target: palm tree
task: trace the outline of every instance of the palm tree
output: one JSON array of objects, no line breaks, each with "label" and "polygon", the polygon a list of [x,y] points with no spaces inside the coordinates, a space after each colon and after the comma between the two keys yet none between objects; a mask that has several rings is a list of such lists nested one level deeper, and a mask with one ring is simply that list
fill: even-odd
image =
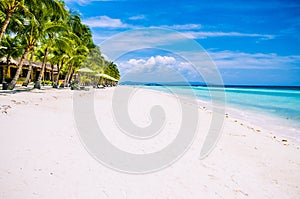
[{"label": "palm tree", "polygon": [[27,73],[26,78],[22,85],[22,86],[26,86],[27,87],[30,81],[30,78],[32,70],[32,64],[34,56],[35,51],[34,47],[31,52],[29,64],[29,67]]},{"label": "palm tree", "polygon": [[46,26],[45,25],[45,30],[47,33],[46,39],[43,40],[45,51],[44,49],[44,54],[43,58],[42,67],[41,71],[37,80],[34,87],[40,89],[41,87],[41,83],[40,83],[44,74],[45,68],[47,61],[49,53],[57,46],[59,46],[63,48],[68,48],[69,46],[67,42],[65,37],[61,37],[59,34],[55,34],[59,31],[59,29],[63,30],[65,28],[61,25],[63,24],[55,24],[50,28]]},{"label": "palm tree", "polygon": [[72,74],[74,74],[74,68],[79,67],[83,62],[87,56],[90,51],[90,49],[95,47],[95,46],[92,41],[92,35],[90,30],[86,25],[82,24],[80,17],[76,14],[72,13],[71,14],[68,21],[68,25],[70,29],[70,30],[66,36],[70,39],[70,45],[68,50],[66,50],[66,54],[67,54],[69,58],[66,64],[67,68],[65,77],[64,82],[59,86],[63,87],[67,86],[70,81],[72,78]]},{"label": "palm tree", "polygon": [[[77,68],[81,66],[91,50],[95,48],[92,38],[91,31],[88,26],[82,24],[81,20],[78,14],[70,13],[66,10],[64,3],[60,0],[5,0],[0,0],[0,21],[3,21],[1,29],[3,35],[8,26],[10,19],[14,23],[9,25],[9,34],[13,33],[19,41],[20,40],[24,47],[20,61],[18,65],[17,71],[14,77],[8,86],[8,89],[13,89],[17,81],[22,70],[23,62],[31,51],[29,70],[24,84],[25,86],[29,83],[30,75],[32,67],[31,66],[34,56],[34,49],[38,47],[43,50],[42,56],[40,60],[42,61],[42,68],[35,85],[36,89],[41,87],[40,83],[42,79],[49,55],[52,66],[56,64],[58,68],[58,74],[54,82],[54,87],[58,83],[60,72],[62,71],[66,73],[64,81],[62,85],[64,86],[68,84]],[[101,55],[100,48],[99,50],[99,61],[106,63],[106,62]],[[104,70],[103,65],[101,70]],[[6,28],[4,25],[7,23]],[[9,20],[6,20],[8,16]]]},{"label": "palm tree", "polygon": [[24,35],[22,35],[20,39],[25,43],[25,49],[18,65],[18,68],[14,77],[8,86],[8,89],[11,90],[14,88],[17,81],[22,70],[23,63],[27,56],[30,51],[33,50],[36,45],[37,41],[35,35],[36,37],[37,32],[36,32],[33,24],[32,24],[28,26],[25,25],[24,28]]},{"label": "palm tree", "polygon": [[50,9],[50,8],[54,9],[58,13],[64,9],[62,5],[64,4],[60,1],[56,0],[0,0],[0,17],[1,25],[0,40],[1,43],[2,39],[2,38],[7,29],[8,26],[13,16],[16,12],[16,11],[21,10],[28,13],[30,8],[30,7],[34,6],[34,7],[38,8],[38,6],[44,5],[48,8]]},{"label": "palm tree", "polygon": [[61,70],[64,66],[64,62],[67,58],[67,55],[66,54],[62,54],[58,57],[59,59],[57,66],[57,68],[58,72],[57,70],[57,75],[54,80],[53,87],[54,88],[58,88],[59,83],[59,79],[61,71]]},{"label": "palm tree", "polygon": [[19,31],[17,36],[16,37],[20,39],[24,45],[25,47],[23,54],[19,62],[18,67],[18,68],[14,77],[8,86],[8,89],[11,90],[14,88],[17,81],[22,70],[23,63],[25,59],[26,59],[29,52],[34,49],[34,48],[37,44],[37,40],[39,33],[37,27],[38,26],[36,23],[35,17],[31,14],[27,14],[24,18],[24,23],[20,24],[19,25]]},{"label": "palm tree", "polygon": [[[23,63],[29,52],[35,48],[40,39],[44,38],[45,34],[48,30],[55,29],[57,25],[53,22],[46,21],[45,18],[50,17],[57,19],[57,11],[61,11],[62,7],[62,3],[52,0],[51,8],[43,1],[39,4],[31,4],[28,8],[29,12],[24,13],[23,22],[19,24],[17,37],[19,37],[24,42],[26,47],[19,63],[17,71],[14,77],[8,86],[8,89],[11,90],[14,88],[17,81],[22,70]],[[45,0],[46,3],[51,0]],[[57,6],[52,6],[55,5],[55,1],[57,4]],[[45,17],[48,13],[50,16]]]},{"label": "palm tree", "polygon": [[24,6],[25,2],[24,0],[0,0],[0,8],[2,16],[4,15],[3,20],[4,18],[2,25],[1,23],[0,41],[1,43],[4,34],[13,15],[16,11],[19,8]]},{"label": "palm tree", "polygon": [[[63,69],[64,64],[68,58],[67,52],[65,51],[71,48],[67,45],[56,45],[58,44],[54,45],[52,51],[52,55],[50,58],[51,65],[52,64],[57,66],[57,74],[53,79],[53,88],[58,88],[59,77],[61,72],[62,67]],[[71,41],[66,38],[69,44]],[[63,35],[62,36],[63,38]]]},{"label": "palm tree", "polygon": [[36,88],[40,89],[41,87],[41,81],[44,74],[45,68],[47,62],[47,58],[49,53],[49,48],[50,47],[46,46],[43,56],[43,59],[40,73],[39,74],[37,81],[35,83],[34,88]]},{"label": "palm tree", "polygon": [[0,48],[0,57],[6,57],[7,66],[3,68],[3,78],[4,79],[0,80],[1,82],[5,82],[6,72],[10,63],[10,59],[13,58],[17,58],[21,56],[22,52],[22,48],[23,48],[18,38],[9,36],[10,35],[6,35],[3,37],[2,44],[6,47],[4,48]]},{"label": "palm tree", "polygon": [[75,67],[79,67],[83,62],[85,60],[86,56],[87,55],[89,51],[87,47],[83,45],[79,45],[73,50],[68,52],[68,55],[69,59],[67,63],[66,64],[67,68],[67,72],[65,76],[64,82],[62,83],[61,87],[66,87],[72,78],[72,73]]},{"label": "palm tree", "polygon": [[60,37],[59,32],[67,30],[64,25],[64,21],[67,16],[67,12],[64,8],[64,4],[61,2],[57,2],[57,8],[58,6],[60,12],[58,14],[57,10],[51,9],[53,10],[48,10],[47,12],[43,11],[40,15],[39,19],[40,21],[40,27],[39,25],[41,37],[40,41],[44,44],[45,48],[41,71],[37,80],[35,83],[34,87],[40,89],[41,87],[41,81],[44,74],[45,68],[47,61],[48,56],[53,46],[58,45],[60,45],[65,46],[66,44],[65,40]]},{"label": "palm tree", "polygon": [[104,70],[104,73],[108,75],[117,79],[121,78],[120,77],[119,71],[117,66],[116,64],[112,62],[108,62],[108,63]]},{"label": "palm tree", "polygon": [[93,48],[95,49],[90,50],[90,52],[89,54],[84,61],[83,66],[83,67],[87,67],[96,72],[98,72],[103,73],[105,60],[104,59],[101,54],[100,48],[98,47]]}]

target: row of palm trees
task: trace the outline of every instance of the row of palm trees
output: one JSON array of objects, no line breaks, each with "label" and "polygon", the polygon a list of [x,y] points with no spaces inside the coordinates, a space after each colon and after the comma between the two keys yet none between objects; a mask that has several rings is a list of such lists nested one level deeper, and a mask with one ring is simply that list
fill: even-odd
[{"label": "row of palm trees", "polygon": [[[79,15],[66,9],[64,2],[60,0],[0,0],[0,20],[1,24],[0,43],[0,54],[5,55],[8,61],[13,57],[21,57],[17,69],[16,74],[8,85],[8,89],[14,88],[22,70],[23,63],[25,59],[29,59],[29,70],[23,85],[27,86],[29,82],[32,68],[31,64],[34,58],[39,58],[42,63],[41,71],[35,83],[35,88],[41,88],[41,82],[47,62],[57,66],[58,74],[54,81],[54,86],[58,86],[59,75],[64,71],[65,77],[61,86],[66,86],[72,77],[74,71],[82,65],[91,51],[97,49],[100,51],[94,44],[92,40],[92,35],[91,31],[87,25],[83,24]],[[97,70],[103,70],[113,63],[108,62],[102,57],[100,52],[99,58],[100,60]],[[116,65],[112,70],[116,70],[115,75],[119,75]]]}]

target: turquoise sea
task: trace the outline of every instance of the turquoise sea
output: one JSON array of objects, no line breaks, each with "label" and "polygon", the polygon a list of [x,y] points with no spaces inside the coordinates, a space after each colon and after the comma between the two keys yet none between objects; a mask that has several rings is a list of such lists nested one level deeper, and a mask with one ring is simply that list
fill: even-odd
[{"label": "turquoise sea", "polygon": [[246,121],[249,120],[255,124],[269,127],[273,130],[281,131],[282,133],[300,140],[300,87],[253,87],[249,86],[245,87],[234,86],[226,87],[223,89],[219,87],[191,86],[146,86],[147,88],[167,92],[175,92],[176,94],[187,95],[189,89],[193,90],[196,97],[200,100],[209,103],[211,100],[209,89],[218,92],[225,92],[226,98],[226,111],[230,114],[236,114],[234,115]]}]

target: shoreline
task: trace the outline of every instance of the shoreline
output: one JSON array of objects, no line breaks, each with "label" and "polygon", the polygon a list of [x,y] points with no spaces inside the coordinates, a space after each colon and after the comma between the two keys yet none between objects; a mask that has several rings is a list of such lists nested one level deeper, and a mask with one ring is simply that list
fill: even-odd
[{"label": "shoreline", "polygon": [[[266,113],[250,111],[249,110],[245,111],[242,111],[238,108],[230,106],[228,106],[228,110],[229,116],[233,118],[235,120],[242,121],[240,122],[246,124],[251,127],[256,126],[258,131],[259,130],[263,131],[273,137],[276,136],[277,138],[288,139],[288,140],[297,143],[295,144],[300,144],[300,130],[296,126],[296,122],[294,121],[288,121],[285,119],[278,116],[272,115]],[[290,126],[288,125],[292,125],[292,127]]]},{"label": "shoreline", "polygon": [[[300,144],[300,130],[299,126],[296,121],[288,120],[284,118],[277,115],[272,114],[261,111],[256,111],[250,110],[242,111],[241,108],[243,107],[237,107],[232,104],[225,103],[225,118],[230,119],[236,123],[250,129],[258,130],[259,132],[263,131],[268,135],[274,138],[279,141],[280,140],[288,140],[298,145]],[[197,103],[198,101],[198,106],[204,110],[212,112],[212,105],[211,101],[207,101],[200,99],[196,97]],[[172,96],[172,93],[165,92],[160,90],[153,89],[149,87],[140,87],[142,88],[149,89],[153,91],[161,92],[168,95]],[[182,98],[187,100],[192,97],[183,94],[179,94]]]},{"label": "shoreline", "polygon": [[[225,118],[222,136],[212,152],[207,158],[200,160],[199,155],[205,136],[202,132],[197,134],[191,146],[181,158],[173,164],[162,170],[144,175],[135,175],[117,172],[102,165],[89,154],[81,142],[74,122],[72,98],[74,92],[90,93],[86,91],[73,91],[66,89],[45,89],[0,96],[0,104],[8,106],[7,113],[0,112],[1,129],[5,129],[0,132],[0,156],[2,164],[0,166],[0,198],[93,198],[97,197],[110,198],[197,198],[201,197],[218,198],[296,198],[300,196],[300,169],[299,144],[272,139],[264,130],[258,132],[241,125],[235,122],[233,117]],[[106,133],[107,139],[120,148],[129,152],[142,154],[156,151],[164,147],[174,139],[177,127],[180,123],[179,110],[173,106],[179,100],[163,92],[145,89],[140,89],[129,106],[132,119],[136,124],[141,126],[149,124],[149,109],[153,104],[160,103],[166,108],[166,116],[170,121],[160,135],[150,140],[134,140],[121,133],[115,123],[111,109],[112,98],[115,88],[100,89],[95,91],[95,115],[98,122]],[[208,109],[203,110],[197,105],[200,114],[199,123],[203,133],[208,129],[211,115]]]}]

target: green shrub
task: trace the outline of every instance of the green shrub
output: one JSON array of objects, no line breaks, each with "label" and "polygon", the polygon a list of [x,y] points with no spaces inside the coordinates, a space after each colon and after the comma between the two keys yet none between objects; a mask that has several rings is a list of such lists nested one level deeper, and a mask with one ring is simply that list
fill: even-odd
[{"label": "green shrub", "polygon": [[18,80],[18,82],[23,82],[27,79],[24,77],[19,77]]},{"label": "green shrub", "polygon": [[71,90],[79,90],[79,84],[78,84],[74,82],[72,84],[71,82],[70,88],[71,86]]},{"label": "green shrub", "polygon": [[48,80],[44,80],[46,81],[42,81],[41,84],[44,85],[52,85],[52,81]]},{"label": "green shrub", "polygon": [[91,84],[92,80],[86,76],[82,76],[81,78],[80,76],[80,80],[81,84],[86,86]]},{"label": "green shrub", "polygon": [[16,83],[17,84],[23,84],[23,82],[24,82],[26,78],[22,77],[18,78],[18,79]]}]

